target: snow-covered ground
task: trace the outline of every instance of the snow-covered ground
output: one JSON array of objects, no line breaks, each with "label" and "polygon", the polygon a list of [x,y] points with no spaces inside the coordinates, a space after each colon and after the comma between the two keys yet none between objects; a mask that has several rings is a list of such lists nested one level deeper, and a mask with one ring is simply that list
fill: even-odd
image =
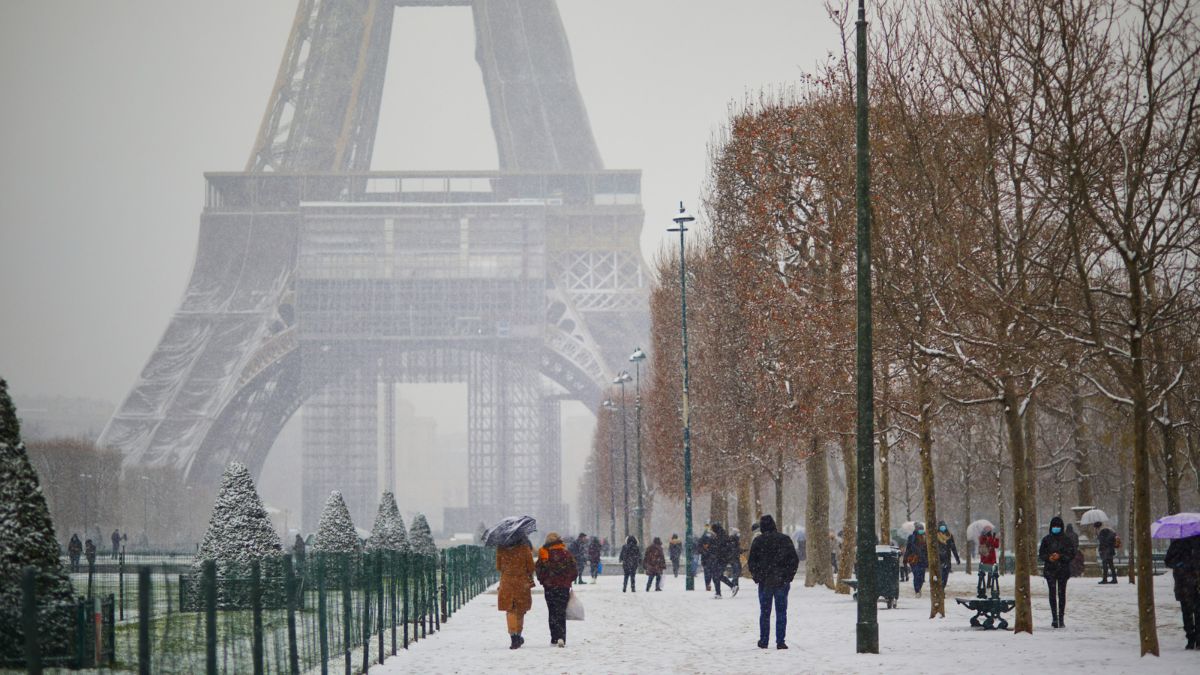
[{"label": "snow-covered ground", "polygon": [[[416,644],[374,672],[394,673],[845,673],[858,672],[951,673],[1132,673],[1200,673],[1200,652],[1185,652],[1180,616],[1168,575],[1157,577],[1155,586],[1161,657],[1138,658],[1135,587],[1123,581],[1118,585],[1097,585],[1097,579],[1075,579],[1069,583],[1066,629],[1051,629],[1044,582],[1039,577],[1034,584],[1035,633],[1030,636],[971,628],[967,623],[972,613],[948,600],[946,619],[928,619],[928,597],[916,599],[910,584],[903,588],[898,609],[879,609],[881,655],[856,655],[854,641],[855,603],[848,597],[794,583],[790,599],[787,651],[757,649],[758,607],[754,585],[746,579],[739,597],[716,600],[702,591],[684,592],[683,577],[664,579],[664,592],[621,594],[619,577],[601,577],[599,584],[575,587],[586,608],[587,620],[567,622],[567,649],[551,647],[543,598],[535,589],[534,610],[526,616],[525,647],[510,652],[502,613],[497,612],[495,591],[479,596],[443,625],[442,632]],[[950,578],[950,597],[973,596],[975,579],[957,571]],[[1002,578],[1005,597],[1011,596],[1012,576]]]}]

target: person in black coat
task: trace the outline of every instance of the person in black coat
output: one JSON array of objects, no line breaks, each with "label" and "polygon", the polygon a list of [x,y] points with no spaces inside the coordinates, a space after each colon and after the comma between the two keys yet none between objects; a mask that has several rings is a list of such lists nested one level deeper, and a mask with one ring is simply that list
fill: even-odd
[{"label": "person in black coat", "polygon": [[80,568],[80,559],[83,549],[83,545],[77,534],[72,534],[67,550],[70,561],[71,572],[78,572]]},{"label": "person in black coat", "polygon": [[631,592],[636,592],[636,572],[641,560],[641,552],[636,538],[630,535],[620,552],[619,561],[622,565],[624,574],[623,587],[623,593],[629,586]]},{"label": "person in black coat", "polygon": [[577,565],[577,576],[575,584],[585,584],[584,575],[587,559],[587,554],[588,540],[586,534],[581,532],[575,540],[567,547],[568,551],[573,557]]},{"label": "person in black coat", "polygon": [[[1118,584],[1114,562],[1117,546],[1117,535],[1112,529],[1105,527],[1098,522],[1093,525],[1096,529],[1098,546],[1097,554],[1101,562],[1102,570],[1102,579],[1098,584]],[[1108,580],[1111,572],[1111,581]]]},{"label": "person in black coat", "polygon": [[[722,582],[731,589],[731,596],[736,596],[739,589],[731,579],[725,576],[725,571],[736,554],[735,549],[736,545],[734,541],[719,523],[714,523],[712,528],[713,534],[713,541],[710,547],[711,556],[705,558],[706,576],[711,576],[715,590],[715,598],[722,598],[721,588]],[[712,566],[709,572],[710,557]]]},{"label": "person in black coat", "polygon": [[1052,624],[1054,628],[1065,627],[1066,586],[1071,573],[1070,566],[1076,552],[1074,543],[1064,530],[1064,523],[1061,517],[1056,516],[1051,519],[1049,533],[1042,540],[1039,547],[1038,559],[1044,563],[1043,575],[1048,585],[1050,605],[1053,617]]},{"label": "person in black coat", "polygon": [[760,639],[757,646],[764,649],[769,645],[771,607],[774,603],[776,618],[776,649],[786,649],[787,602],[791,584],[799,564],[799,559],[790,537],[779,532],[771,515],[763,515],[759,522],[761,534],[753,540],[748,557],[748,569],[758,588],[760,607]]},{"label": "person in black coat", "polygon": [[1192,650],[1200,648],[1200,535],[1173,540],[1168,549],[1164,559],[1164,564],[1173,570],[1175,598],[1181,605],[1185,635],[1187,640],[1185,649]]}]

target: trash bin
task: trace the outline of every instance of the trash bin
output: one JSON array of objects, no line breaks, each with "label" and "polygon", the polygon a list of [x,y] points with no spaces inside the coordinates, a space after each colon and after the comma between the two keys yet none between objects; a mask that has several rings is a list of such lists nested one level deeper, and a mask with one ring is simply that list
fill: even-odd
[{"label": "trash bin", "polygon": [[889,545],[878,545],[876,549],[876,583],[879,597],[885,600],[889,609],[895,607],[899,596],[899,548]]}]

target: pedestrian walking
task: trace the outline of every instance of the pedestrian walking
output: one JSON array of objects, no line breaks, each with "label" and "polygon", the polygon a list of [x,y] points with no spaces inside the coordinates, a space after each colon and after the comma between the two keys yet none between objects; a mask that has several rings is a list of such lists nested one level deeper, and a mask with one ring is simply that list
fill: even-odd
[{"label": "pedestrian walking", "polygon": [[561,648],[565,647],[566,631],[566,609],[570,596],[572,584],[577,580],[579,567],[576,559],[564,544],[557,532],[549,532],[546,537],[544,544],[539,550],[535,568],[538,581],[542,584],[548,612],[548,621],[552,644]]},{"label": "pedestrian walking", "polygon": [[679,567],[683,548],[683,544],[677,533],[673,533],[668,545],[668,551],[673,571],[673,576],[677,578],[679,574]]},{"label": "pedestrian walking", "polygon": [[498,590],[498,609],[506,614],[507,627],[511,640],[510,649],[517,649],[525,642],[522,636],[524,616],[532,607],[531,589],[534,585],[533,576],[535,570],[532,547],[526,537],[514,545],[498,548],[496,555],[496,568],[500,573],[500,580]]},{"label": "pedestrian walking", "polygon": [[710,553],[703,561],[706,569],[706,577],[711,577],[715,593],[714,598],[718,599],[722,598],[721,589],[722,582],[731,589],[731,596],[736,596],[738,589],[734,583],[724,574],[733,556],[733,542],[720,523],[714,523],[712,527],[712,542],[709,547]]},{"label": "pedestrian walking", "polygon": [[799,565],[799,558],[790,538],[778,531],[772,515],[763,515],[759,521],[760,535],[755,538],[751,546],[748,559],[749,572],[758,586],[760,609],[760,636],[757,647],[765,649],[769,646],[771,609],[774,604],[776,623],[776,649],[787,649],[786,634],[788,597],[790,586]]},{"label": "pedestrian walking", "polygon": [[86,560],[89,567],[89,571],[94,567],[97,555],[97,548],[91,539],[87,539],[85,543],[84,550]]},{"label": "pedestrian walking", "polygon": [[83,550],[83,546],[77,533],[73,533],[68,545],[67,550],[70,562],[71,572],[78,572],[80,567],[80,557]]},{"label": "pedestrian walking", "polygon": [[985,598],[988,590],[991,590],[993,598],[999,598],[999,590],[997,557],[1000,543],[991,526],[985,526],[978,538],[979,565],[977,591],[977,598]]},{"label": "pedestrian walking", "polygon": [[923,523],[916,523],[914,531],[907,539],[904,555],[905,561],[911,570],[914,590],[917,598],[921,597],[922,589],[928,564],[928,553],[925,529]]},{"label": "pedestrian walking", "polygon": [[1052,627],[1056,628],[1065,627],[1066,586],[1071,574],[1070,566],[1076,550],[1072,541],[1065,532],[1062,517],[1056,516],[1051,519],[1049,533],[1042,539],[1039,547],[1038,558],[1044,564],[1043,575],[1047,582],[1049,593],[1049,601],[1052,613]]},{"label": "pedestrian walking", "polygon": [[1186,640],[1185,649],[1190,650],[1200,648],[1200,535],[1195,535],[1190,537],[1172,540],[1164,559],[1164,565],[1173,570],[1175,599],[1180,603]]},{"label": "pedestrian walking", "polygon": [[112,551],[111,558],[116,561],[119,557],[119,552],[121,541],[121,537],[118,530],[114,529],[110,538],[111,539]]},{"label": "pedestrian walking", "polygon": [[[1116,551],[1120,546],[1120,538],[1111,528],[1105,527],[1098,521],[1094,526],[1097,533],[1097,539],[1098,545],[1097,554],[1101,562],[1102,572],[1102,579],[1099,584],[1118,584],[1114,561]],[[1108,579],[1111,572],[1111,581]]]},{"label": "pedestrian walking", "polygon": [[590,571],[593,583],[597,581],[598,576],[600,572],[602,547],[601,542],[599,537],[591,537],[588,546],[587,556],[590,564]]},{"label": "pedestrian walking", "polygon": [[742,568],[741,555],[747,551],[740,548],[740,532],[735,528],[730,535],[730,551],[731,557],[729,563],[731,572],[730,577],[736,590],[740,584],[740,579],[742,572]]},{"label": "pedestrian walking", "polygon": [[662,590],[662,575],[666,565],[662,541],[660,537],[655,537],[652,542],[647,548],[644,555],[643,566],[647,575],[646,592],[650,591],[652,584],[657,592]]},{"label": "pedestrian walking", "polygon": [[704,531],[696,543],[694,550],[700,562],[700,566],[703,570],[704,574],[705,591],[712,591],[712,570],[716,567],[712,563],[715,558],[716,553],[714,547],[714,537],[711,524],[706,524]]},{"label": "pedestrian walking", "polygon": [[952,566],[950,560],[952,555],[956,564],[962,564],[958,553],[955,540],[944,521],[938,520],[938,531],[936,535],[937,550],[941,583],[941,588],[945,588]]},{"label": "pedestrian walking", "polygon": [[623,585],[623,592],[626,592],[627,586],[631,592],[636,592],[636,575],[637,569],[641,561],[642,554],[635,536],[628,536],[625,544],[620,551],[619,560],[622,566],[624,574]]},{"label": "pedestrian walking", "polygon": [[577,577],[574,583],[584,584],[584,574],[587,561],[587,535],[581,532],[571,543],[567,548],[577,566]]}]

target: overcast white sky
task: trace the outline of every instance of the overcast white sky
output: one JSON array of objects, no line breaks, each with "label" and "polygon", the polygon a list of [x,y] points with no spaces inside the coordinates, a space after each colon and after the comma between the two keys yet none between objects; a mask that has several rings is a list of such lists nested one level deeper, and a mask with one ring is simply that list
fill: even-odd
[{"label": "overcast white sky", "polygon": [[[203,198],[203,171],[242,170],[253,142],[294,16],[296,0],[4,0],[0,5],[0,359],[0,371],[17,394],[56,394],[122,401],[155,346],[181,296],[192,265]],[[707,143],[732,102],[765,86],[787,85],[840,45],[820,0],[559,0],[579,83],[606,167],[644,170],[643,199],[647,217],[642,246],[648,260],[660,246],[671,209],[680,198],[694,208],[704,175]],[[375,160],[376,169],[494,169],[496,158],[474,47],[469,8],[406,9],[398,14]],[[567,456],[564,487],[574,492],[573,456]]]}]

